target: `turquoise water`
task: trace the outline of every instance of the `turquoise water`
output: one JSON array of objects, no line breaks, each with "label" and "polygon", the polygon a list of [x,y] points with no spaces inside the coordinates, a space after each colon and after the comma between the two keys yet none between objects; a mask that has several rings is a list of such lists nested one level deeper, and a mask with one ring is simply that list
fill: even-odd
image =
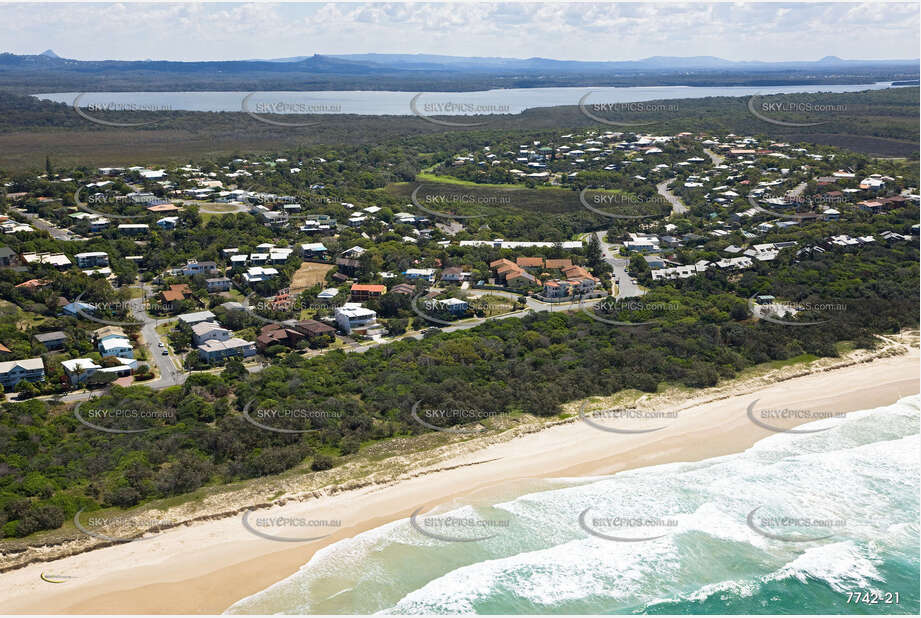
[{"label": "turquoise water", "polygon": [[[893,405],[807,425],[829,430],[810,434],[775,434],[742,453],[693,463],[679,463],[637,469],[606,477],[528,482],[478,504],[445,506],[434,519],[401,520],[340,542],[317,553],[298,573],[232,606],[227,613],[550,614],[716,614],[919,613],[919,396],[912,396]],[[899,593],[899,604],[848,604],[848,593]],[[445,528],[444,521],[451,516],[494,525]],[[630,519],[630,527],[605,520],[616,517]],[[443,540],[438,537],[489,539],[465,542]],[[625,542],[600,536],[649,540]],[[590,508],[581,524],[578,516]]]}]

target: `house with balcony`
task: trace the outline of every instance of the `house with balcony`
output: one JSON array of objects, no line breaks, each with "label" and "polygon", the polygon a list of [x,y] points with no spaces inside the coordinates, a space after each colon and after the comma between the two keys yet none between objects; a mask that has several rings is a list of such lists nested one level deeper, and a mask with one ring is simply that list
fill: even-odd
[{"label": "house with balcony", "polygon": [[248,341],[235,337],[232,337],[226,340],[208,340],[203,342],[198,348],[199,355],[204,361],[211,362],[235,356],[249,357],[257,353],[254,342]]},{"label": "house with balcony", "polygon": [[361,306],[359,303],[349,302],[335,309],[335,318],[340,330],[349,335],[354,332],[363,333],[377,326],[376,319],[377,315],[375,311]]},{"label": "house with balcony", "polygon": [[217,322],[206,321],[195,324],[191,328],[193,341],[196,345],[200,345],[209,340],[224,341],[231,339],[233,335],[231,331],[223,327]]},{"label": "house with balcony", "polygon": [[97,348],[103,358],[111,356],[122,358],[133,359],[134,355],[131,342],[128,338],[114,337],[110,337],[98,342]]},{"label": "house with balcony", "polygon": [[103,252],[82,252],[75,255],[78,267],[82,269],[105,267],[109,266],[109,257],[107,253]]},{"label": "house with balcony", "polygon": [[352,285],[350,291],[352,301],[358,302],[365,301],[374,298],[378,298],[387,292],[386,286],[381,284],[356,284],[358,283]]},{"label": "house with balcony", "polygon": [[34,383],[43,381],[45,377],[45,373],[43,361],[40,357],[12,361],[0,362],[0,384],[8,391],[13,390],[20,381],[25,380]]}]

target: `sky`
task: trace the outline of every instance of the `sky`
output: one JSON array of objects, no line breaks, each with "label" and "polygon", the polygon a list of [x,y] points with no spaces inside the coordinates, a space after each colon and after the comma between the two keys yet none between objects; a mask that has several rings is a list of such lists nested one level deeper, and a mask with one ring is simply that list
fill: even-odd
[{"label": "sky", "polygon": [[466,56],[539,57],[572,60],[631,60],[654,56],[716,56],[732,60],[816,60],[828,55],[851,59],[919,58],[919,3],[685,3],[679,4],[577,3],[68,3],[0,4],[0,52],[35,54],[50,48],[63,57],[84,60],[227,60],[356,53],[422,53]]}]

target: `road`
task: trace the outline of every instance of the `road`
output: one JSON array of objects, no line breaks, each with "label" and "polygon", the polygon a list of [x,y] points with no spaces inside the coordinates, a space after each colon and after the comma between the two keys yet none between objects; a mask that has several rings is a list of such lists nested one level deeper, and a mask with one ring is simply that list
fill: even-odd
[{"label": "road", "polygon": [[626,298],[642,296],[645,293],[627,273],[627,269],[629,262],[628,258],[623,257],[619,255],[619,245],[615,245],[607,242],[604,237],[606,233],[600,231],[595,233],[601,247],[603,258],[612,266],[613,272],[613,276],[617,282],[616,293],[615,298]]},{"label": "road", "polygon": [[710,158],[714,166],[721,165],[725,159],[725,156],[720,155],[716,153],[709,149],[705,148],[704,151]]},{"label": "road", "polygon": [[[148,283],[140,286],[144,293],[143,297],[132,300],[129,304],[132,317],[135,321],[142,323],[141,330],[142,337],[152,361],[158,367],[160,378],[144,384],[153,388],[165,388],[181,384],[187,376],[186,372],[180,369],[181,365],[166,346],[155,329],[159,325],[173,321],[177,318],[156,320],[147,313],[145,303],[153,292],[152,288]],[[162,355],[163,351],[168,351],[168,355]],[[159,345],[163,343],[163,348]]]},{"label": "road", "polygon": [[679,198],[669,191],[668,187],[675,179],[669,179],[656,185],[657,192],[664,197],[672,206],[672,210],[671,215],[674,216],[682,214],[688,211],[688,208]]},{"label": "road", "polygon": [[70,230],[59,228],[47,221],[38,217],[36,213],[30,213],[18,208],[13,208],[18,212],[27,218],[31,225],[38,229],[46,231],[56,240],[65,241],[83,241],[87,239],[71,232]]}]

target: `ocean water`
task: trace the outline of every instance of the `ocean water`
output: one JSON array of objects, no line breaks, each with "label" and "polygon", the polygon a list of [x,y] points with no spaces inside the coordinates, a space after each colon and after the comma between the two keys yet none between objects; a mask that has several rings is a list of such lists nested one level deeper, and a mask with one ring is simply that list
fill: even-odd
[{"label": "ocean water", "polygon": [[405,614],[718,614],[919,613],[919,400],[917,394],[890,406],[848,414],[845,418],[814,422],[800,428],[828,430],[806,434],[779,433],[762,440],[745,452],[692,463],[678,463],[642,468],[603,477],[528,482],[475,504],[450,505],[412,520],[397,521],[322,549],[293,576],[233,605],[226,613]]}]

